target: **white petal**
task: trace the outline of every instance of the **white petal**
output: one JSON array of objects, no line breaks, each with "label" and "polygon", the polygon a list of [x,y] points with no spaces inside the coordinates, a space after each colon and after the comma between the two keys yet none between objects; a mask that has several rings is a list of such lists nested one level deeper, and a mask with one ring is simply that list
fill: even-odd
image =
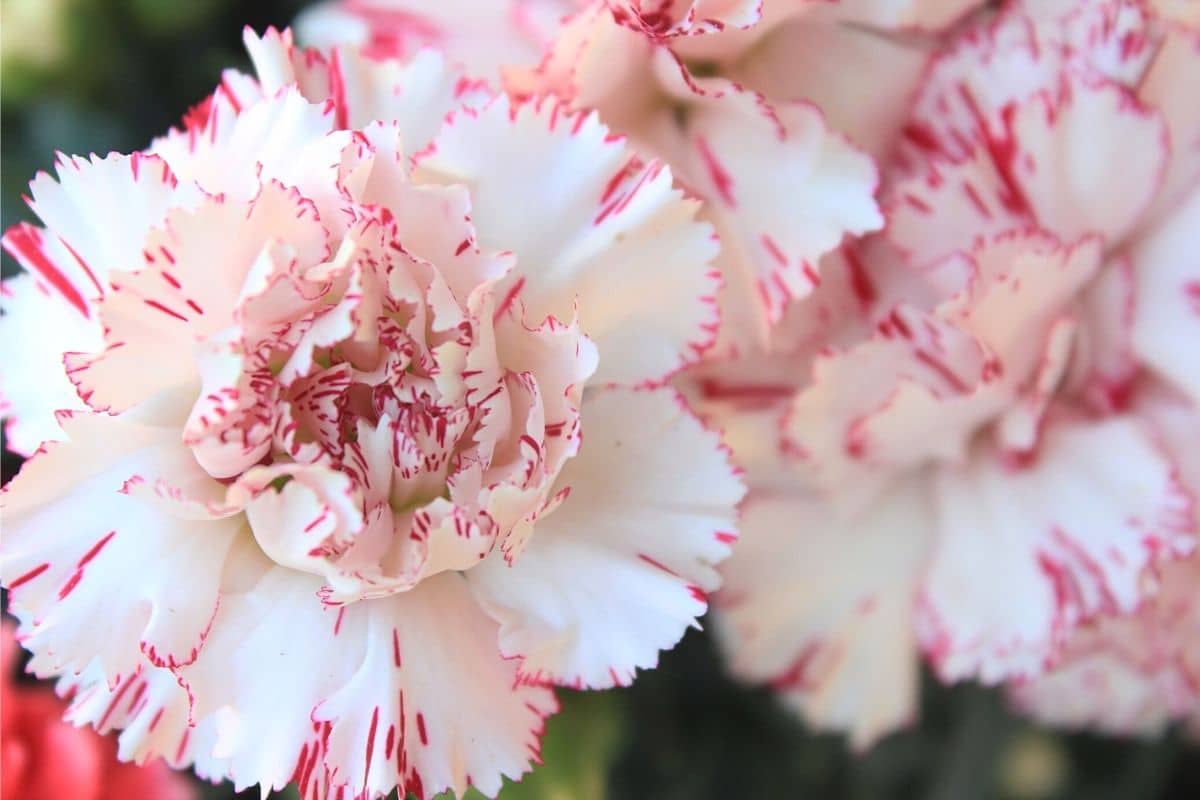
[{"label": "white petal", "polygon": [[974,675],[987,682],[1038,674],[1068,633],[1081,622],[1102,612],[1130,612],[1142,598],[1139,583],[1143,569],[1155,561],[1191,551],[1192,539],[1191,500],[1176,478],[1172,463],[1156,449],[1136,422],[1125,417],[1099,422],[1059,422],[1049,425],[1032,464],[1007,463],[986,447],[978,448],[964,468],[942,467],[935,477],[940,534],[922,602],[922,640],[940,674],[948,680]]},{"label": "white petal", "polygon": [[[466,574],[486,611],[501,622],[501,652],[521,658],[521,674],[526,681],[549,680],[574,686],[605,687],[630,683],[637,669],[655,665],[660,650],[674,645],[706,607],[705,594],[720,584],[713,566],[728,554],[735,519],[734,508],[743,491],[714,434],[705,431],[672,391],[609,390],[586,398],[583,409],[584,446],[562,471],[557,487],[570,487],[571,495],[553,512],[538,521],[535,534],[519,560],[510,566],[496,553]],[[686,465],[688,480],[679,480],[681,465]]]},{"label": "white petal", "polygon": [[741,539],[722,568],[725,584],[714,600],[721,643],[737,676],[757,682],[768,682],[816,728],[847,731],[855,748],[864,748],[886,733],[912,721],[918,706],[919,663],[913,617],[917,588],[931,539],[932,510],[919,479],[879,496],[869,508],[853,514],[793,486],[791,496],[774,491],[750,496],[743,511]]},{"label": "white petal", "polygon": [[81,410],[85,407],[64,370],[63,357],[64,352],[99,350],[103,345],[101,327],[95,319],[86,318],[60,296],[41,285],[39,279],[27,274],[5,281],[0,291],[3,313],[0,317],[0,361],[3,371],[0,375],[0,409],[8,419],[5,429],[8,448],[27,457],[43,442],[61,439],[63,435],[55,417],[57,410]]},{"label": "white petal", "polygon": [[242,527],[239,518],[192,520],[175,517],[156,504],[126,496],[133,484],[155,484],[160,478],[175,484],[189,484],[199,469],[178,441],[177,430],[131,424],[100,415],[79,415],[63,420],[68,442],[53,444],[30,460],[4,491],[5,537],[1,548],[3,578],[22,623],[21,634],[27,647],[35,652],[31,668],[42,675],[82,670],[94,658],[109,681],[130,675],[142,661],[141,652],[157,664],[183,663],[195,658],[216,609],[219,580],[229,546]]},{"label": "white petal", "polygon": [[[103,159],[96,156],[87,159],[61,156],[57,166],[58,182],[43,172],[31,182],[31,207],[47,227],[41,231],[23,223],[6,232],[3,246],[28,270],[40,276],[45,285],[60,295],[87,317],[90,313],[90,302],[106,293],[110,271],[131,268],[141,263],[145,237],[151,228],[161,223],[169,206],[186,203],[195,195],[188,190],[176,190],[176,177],[160,157],[142,154],[122,155],[114,153]],[[114,213],[111,198],[122,197],[121,213]]]},{"label": "white petal", "polygon": [[879,178],[873,162],[828,128],[819,109],[807,103],[770,104],[757,94],[741,91],[731,84],[721,96],[699,102],[689,113],[687,124],[686,176],[706,200],[719,228],[726,262],[751,274],[772,320],[777,320],[789,299],[806,296],[819,282],[818,265],[820,258],[835,249],[847,235],[860,235],[881,228],[884,222],[873,197]]},{"label": "white petal", "polygon": [[657,163],[643,164],[592,115],[570,114],[550,101],[511,106],[500,98],[481,111],[457,114],[417,162],[421,179],[466,184],[471,190],[472,218],[482,249],[513,251],[518,263],[498,289],[501,311],[518,298],[524,304],[528,319],[571,319],[577,307],[580,324],[599,349],[598,382],[633,383],[656,380],[692,361],[711,342],[716,320],[713,296],[720,280],[708,266],[717,251],[710,227],[693,219],[698,206],[672,187],[671,172]]},{"label": "white petal", "polygon": [[490,795],[498,790],[502,776],[518,777],[536,755],[543,718],[557,708],[551,693],[545,689],[515,687],[516,665],[500,658],[495,649],[496,626],[479,609],[460,575],[434,577],[413,591],[336,609],[324,608],[316,596],[320,581],[284,568],[270,568],[250,589],[226,597],[199,660],[178,671],[195,701],[193,716],[216,715],[216,756],[238,789],[256,783],[276,789],[295,779],[306,799],[334,795],[341,785],[351,794],[386,792],[397,784],[425,798],[449,789],[462,793],[471,782]]}]

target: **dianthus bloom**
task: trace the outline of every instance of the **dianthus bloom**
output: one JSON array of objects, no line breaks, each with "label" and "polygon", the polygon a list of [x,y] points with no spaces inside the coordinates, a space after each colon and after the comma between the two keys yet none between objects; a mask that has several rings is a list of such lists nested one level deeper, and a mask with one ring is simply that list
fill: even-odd
[{"label": "dianthus bloom", "polygon": [[[157,754],[206,776],[270,788],[296,781],[304,797],[378,797],[398,787],[422,797],[473,786],[491,796],[537,759],[542,721],[556,709],[553,684],[599,688],[627,683],[692,626],[719,582],[713,566],[727,555],[741,486],[718,441],[662,382],[706,350],[716,335],[714,237],[661,164],[641,161],[591,115],[570,113],[548,99],[516,104],[449,70],[428,50],[407,63],[363,60],[354,50],[298,51],[274,32],[246,38],[260,79],[227,72],[216,92],[146,153],[59,161],[57,182],[44,174],[32,183],[32,205],[47,227],[14,228],[4,243],[30,272],[9,285],[4,340],[29,349],[4,369],[15,441],[45,443],[6,489],[2,573],[34,671],[74,693],[70,718],[120,733],[121,756],[138,761]],[[61,319],[44,343],[33,334]]]},{"label": "dianthus bloom", "polygon": [[1144,398],[1165,394],[1184,416],[1196,414],[1200,373],[1186,343],[1196,327],[1195,191],[1200,173],[1200,121],[1194,100],[1200,50],[1196,32],[1149,7],[1119,3],[1010,4],[975,14],[925,66],[914,101],[879,150],[886,232],[844,244],[820,269],[822,281],[807,297],[785,307],[763,347],[712,360],[682,377],[709,422],[724,429],[749,478],[741,545],[724,567],[718,628],[736,674],[769,684],[816,725],[848,730],[859,747],[914,717],[919,653],[944,680],[1026,683],[1068,656],[1073,632],[1093,619],[1131,614],[1155,595],[1160,572],[1189,574],[1169,563],[1193,551],[1198,485],[1165,442],[1167,428]]},{"label": "dianthus bloom", "polygon": [[65,705],[49,687],[20,684],[16,678],[19,647],[7,622],[0,636],[0,777],[0,800],[58,800],[64,798],[83,800],[188,800],[197,794],[182,775],[171,771],[162,761],[139,766],[117,762],[115,742],[88,729],[73,728],[61,721]]}]

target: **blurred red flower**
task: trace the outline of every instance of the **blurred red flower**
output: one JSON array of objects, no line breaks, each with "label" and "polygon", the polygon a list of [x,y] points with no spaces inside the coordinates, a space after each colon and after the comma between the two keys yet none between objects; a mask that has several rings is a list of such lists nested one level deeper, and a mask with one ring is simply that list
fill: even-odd
[{"label": "blurred red flower", "polygon": [[184,776],[171,770],[162,760],[156,760],[143,766],[118,762],[116,737],[103,737],[90,728],[75,728],[61,720],[65,705],[49,686],[22,684],[16,680],[20,653],[12,626],[6,623],[0,636],[0,800],[191,800],[198,795]]}]

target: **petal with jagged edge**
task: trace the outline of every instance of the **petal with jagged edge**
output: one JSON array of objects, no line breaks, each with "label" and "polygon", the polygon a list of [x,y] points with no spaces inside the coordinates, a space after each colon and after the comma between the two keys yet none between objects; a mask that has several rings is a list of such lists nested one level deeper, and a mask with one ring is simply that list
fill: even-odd
[{"label": "petal with jagged edge", "polygon": [[467,184],[480,247],[513,252],[517,265],[497,287],[500,313],[519,298],[529,319],[578,317],[581,328],[596,344],[600,358],[594,381],[628,383],[656,381],[691,362],[711,344],[717,321],[714,295],[721,278],[710,266],[718,248],[711,227],[694,219],[699,204],[686,199],[673,185],[670,171],[657,162],[644,164],[600,123],[595,114],[569,113],[550,99],[512,105],[500,97],[482,110],[458,112],[417,161],[417,173],[423,181]]},{"label": "petal with jagged edge", "polygon": [[964,466],[939,468],[934,479],[939,534],[923,592],[919,617],[923,645],[941,676],[949,680],[973,676],[989,683],[1038,674],[1076,626],[1099,613],[1129,613],[1142,601],[1141,578],[1145,567],[1189,553],[1193,545],[1192,499],[1179,482],[1173,464],[1133,418],[1113,416],[1104,421],[1049,421],[1037,452],[1025,461],[1006,460],[986,445],[978,446]]},{"label": "petal with jagged edge", "polygon": [[331,103],[309,103],[293,85],[272,97],[251,103],[212,104],[212,111],[201,129],[173,132],[155,141],[149,151],[165,159],[181,184],[194,182],[210,195],[225,195],[229,201],[249,201],[258,193],[260,186],[272,180],[297,189],[316,204],[327,225],[332,227],[345,201],[336,186],[342,151],[353,140],[350,131],[338,131]]},{"label": "petal with jagged edge", "polygon": [[[46,226],[43,230],[22,222],[5,233],[2,246],[27,270],[39,276],[44,284],[86,317],[92,316],[92,303],[107,292],[110,272],[140,266],[146,236],[153,227],[161,224],[169,208],[188,205],[199,198],[191,187],[177,187],[176,177],[161,157],[137,153],[128,155],[111,154],[103,159],[93,155],[90,159],[60,156],[56,167],[58,181],[43,171],[30,183],[30,206]],[[120,213],[109,213],[113,196],[123,198]]]},{"label": "petal with jagged edge", "polygon": [[290,31],[268,30],[260,37],[247,28],[243,40],[267,96],[271,96],[293,83],[297,84],[304,97],[314,103],[332,102],[337,128],[359,129],[381,120],[397,125],[402,133],[404,150],[411,154],[423,149],[439,128],[446,113],[465,105],[481,105],[489,95],[484,85],[465,78],[460,71],[451,67],[440,50],[422,49],[403,61],[374,59],[351,48],[338,48],[326,53],[294,47]]},{"label": "petal with jagged edge", "polygon": [[[495,648],[496,624],[482,612],[461,575],[448,574],[428,579],[412,591],[380,601],[367,601],[347,608],[344,630],[350,631],[356,615],[364,619],[359,640],[361,662],[352,677],[314,709],[313,720],[330,726],[322,758],[335,783],[346,783],[351,791],[384,794],[397,784],[421,797],[431,797],[449,789],[460,795],[471,785],[490,798],[499,791],[503,777],[517,779],[528,770],[531,758],[540,762],[540,736],[544,718],[558,709],[550,689],[520,685],[516,680],[516,663],[502,659]],[[450,629],[443,623],[447,618],[456,621]]]},{"label": "petal with jagged edge", "polygon": [[867,507],[854,512],[793,486],[791,492],[752,493],[744,505],[740,540],[721,569],[725,584],[714,598],[718,638],[736,676],[746,680],[768,683],[817,728],[847,731],[855,749],[865,748],[883,735],[912,721],[918,708],[919,661],[913,615],[918,584],[931,540],[932,512],[922,480],[918,476],[880,495]]},{"label": "petal with jagged edge", "polygon": [[759,21],[763,10],[762,0],[605,0],[615,22],[654,39],[719,33],[729,28],[747,28]]},{"label": "petal with jagged edge", "polygon": [[[702,99],[688,112],[683,174],[708,203],[708,208],[722,235],[723,261],[731,268],[748,272],[771,320],[776,322],[790,299],[807,296],[819,282],[819,260],[840,245],[846,236],[859,236],[884,226],[874,196],[879,178],[873,161],[827,127],[819,109],[805,102],[770,104],[762,97],[727,84],[719,94]],[[731,287],[747,283],[730,278]]]},{"label": "petal with jagged edge", "polygon": [[187,693],[170,670],[142,663],[138,669],[111,685],[94,663],[78,674],[67,673],[55,684],[58,695],[70,698],[70,704],[64,716],[65,720],[76,725],[90,725],[103,735],[118,731],[118,759],[140,764],[159,756],[175,769],[184,768],[194,763],[198,774],[204,777],[219,779],[221,774],[210,769],[207,756],[214,742],[213,718],[193,724],[189,722],[189,701]]},{"label": "petal with jagged edge", "polygon": [[31,459],[3,491],[5,534],[0,550],[3,581],[11,593],[13,610],[22,621],[21,634],[24,645],[35,653],[30,668],[41,676],[81,670],[95,658],[110,682],[131,675],[144,656],[158,664],[184,663],[196,657],[216,609],[220,577],[230,545],[244,529],[240,518],[183,519],[161,504],[134,497],[134,486],[168,484],[196,487],[211,483],[178,440],[178,429],[138,423],[100,415],[76,414],[62,419],[68,441],[50,444]]},{"label": "petal with jagged edge", "polygon": [[1141,239],[1134,247],[1131,254],[1136,285],[1136,299],[1133,324],[1133,344],[1138,355],[1163,378],[1189,394],[1195,402],[1200,403],[1200,362],[1194,344],[1200,340],[1200,249],[1196,245],[1196,236],[1200,226],[1200,191],[1194,191],[1188,201],[1158,228]]},{"label": "petal with jagged edge", "polygon": [[[176,671],[195,700],[191,715],[199,720],[215,717],[215,756],[238,790],[255,783],[276,789],[295,779],[304,798],[333,796],[340,786],[353,795],[385,793],[397,784],[425,799],[448,789],[462,793],[470,784],[493,796],[504,776],[518,778],[537,755],[543,719],[557,708],[549,689],[516,686],[516,664],[501,658],[495,648],[496,625],[480,610],[461,576],[449,574],[429,579],[413,591],[338,608],[324,608],[316,594],[321,581],[278,566],[269,569],[251,586],[225,597],[199,660]],[[451,630],[443,622],[448,616],[457,622]]]},{"label": "petal with jagged edge", "polygon": [[[519,658],[522,680],[598,688],[629,684],[638,668],[649,668],[657,662],[659,651],[675,644],[706,608],[706,595],[721,583],[714,566],[728,555],[736,520],[735,507],[744,490],[715,433],[706,431],[672,390],[612,390],[586,397],[582,411],[585,442],[579,454],[565,465],[556,487],[570,487],[570,495],[554,511],[539,519],[534,536],[512,566],[497,552],[466,574],[485,610],[500,622],[501,653]],[[687,464],[688,480],[678,480],[680,464]]]},{"label": "petal with jagged edge", "polygon": [[[98,306],[106,328],[107,350],[96,356],[67,359],[73,379],[86,402],[96,410],[125,409],[157,391],[199,379],[199,370],[191,355],[198,342],[236,323],[238,301],[261,254],[277,242],[299,264],[315,264],[328,256],[328,235],[312,202],[277,182],[268,182],[250,205],[210,196],[194,211],[171,211],[164,226],[148,236],[143,270],[113,274],[113,291]],[[284,270],[288,262],[277,258],[269,262]]]},{"label": "petal with jagged edge", "polygon": [[65,372],[62,353],[76,351],[94,351],[104,347],[100,325],[85,317],[45,286],[39,278],[26,274],[5,281],[0,289],[0,364],[0,414],[7,417],[5,432],[7,448],[24,456],[30,456],[42,442],[62,439],[63,435],[55,416],[58,411],[83,409],[84,405]]}]

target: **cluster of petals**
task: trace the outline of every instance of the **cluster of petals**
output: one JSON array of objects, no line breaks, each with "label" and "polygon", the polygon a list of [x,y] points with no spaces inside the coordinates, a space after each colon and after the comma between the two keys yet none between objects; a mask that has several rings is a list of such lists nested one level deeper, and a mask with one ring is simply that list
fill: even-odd
[{"label": "cluster of petals", "polygon": [[742,485],[715,432],[706,430],[667,381],[712,345],[717,323],[714,233],[661,162],[641,158],[597,119],[545,97],[516,100],[493,92],[432,49],[380,60],[352,48],[300,50],[287,32],[245,36],[258,78],[227,71],[215,92],[144,153],[59,159],[56,175],[35,178],[29,202],[45,226],[19,225],[3,241],[28,272],[5,284],[3,384],[10,446],[33,455],[4,491],[0,570],[33,672],[72,696],[68,719],[119,734],[122,759],[156,759],[265,790],[296,782],[304,798],[383,796],[398,787],[422,798],[473,786],[490,796],[537,761],[543,720],[557,708],[552,685],[601,688],[627,683],[694,624],[720,580],[714,567],[729,553]]},{"label": "cluster of petals", "polygon": [[[1045,719],[1103,717],[1108,699],[1079,681],[1073,694],[1042,685],[1104,637],[1092,631],[1144,626],[1173,612],[1150,610],[1172,582],[1190,580],[1200,483],[1170,440],[1196,423],[1200,369],[1185,343],[1200,331],[1195,233],[1200,209],[1200,118],[1192,101],[1200,68],[1200,34],[1151,4],[1108,2],[1012,3],[977,11],[944,34],[905,94],[908,100],[879,151],[884,232],[849,242],[820,270],[824,283],[786,312],[758,353],[697,368],[692,389],[713,424],[724,428],[749,475],[741,545],[724,568],[720,630],[735,672],[770,684],[816,725],[846,730],[860,747],[915,716],[919,655],[944,679],[1010,684],[1024,705]],[[1157,695],[1159,717],[1195,713],[1196,696]]]},{"label": "cluster of petals", "polygon": [[[721,568],[726,586],[717,598],[718,632],[736,675],[768,684],[816,726],[844,730],[859,747],[913,719],[922,657],[944,678],[1010,684],[1022,703],[1043,718],[1083,724],[1104,717],[1105,694],[1074,693],[1070,709],[1055,709],[1056,688],[1037,689],[1111,637],[1120,653],[1138,651],[1132,630],[1187,650],[1182,622],[1156,605],[1190,580],[1200,483],[1171,439],[1194,430],[1200,372],[1188,345],[1200,324],[1195,233],[1200,202],[1200,119],[1194,99],[1200,67],[1200,25],[1188,3],[1107,0],[867,2],[562,0],[563,23],[539,62],[496,58],[486,65],[515,97],[556,96],[573,110],[595,110],[640,151],[668,164],[719,234],[722,326],[714,346],[673,380],[711,426],[721,429],[749,483],[738,547]],[[486,49],[413,2],[379,0],[335,6],[347,29],[368,37],[385,6],[392,26],[419,26],[463,61]],[[546,30],[525,25],[554,2],[502,2],[495,29],[540,42]],[[1196,697],[1183,689],[1167,698],[1138,684],[1158,720],[1192,713]],[[1160,684],[1164,660],[1132,673]]]}]

